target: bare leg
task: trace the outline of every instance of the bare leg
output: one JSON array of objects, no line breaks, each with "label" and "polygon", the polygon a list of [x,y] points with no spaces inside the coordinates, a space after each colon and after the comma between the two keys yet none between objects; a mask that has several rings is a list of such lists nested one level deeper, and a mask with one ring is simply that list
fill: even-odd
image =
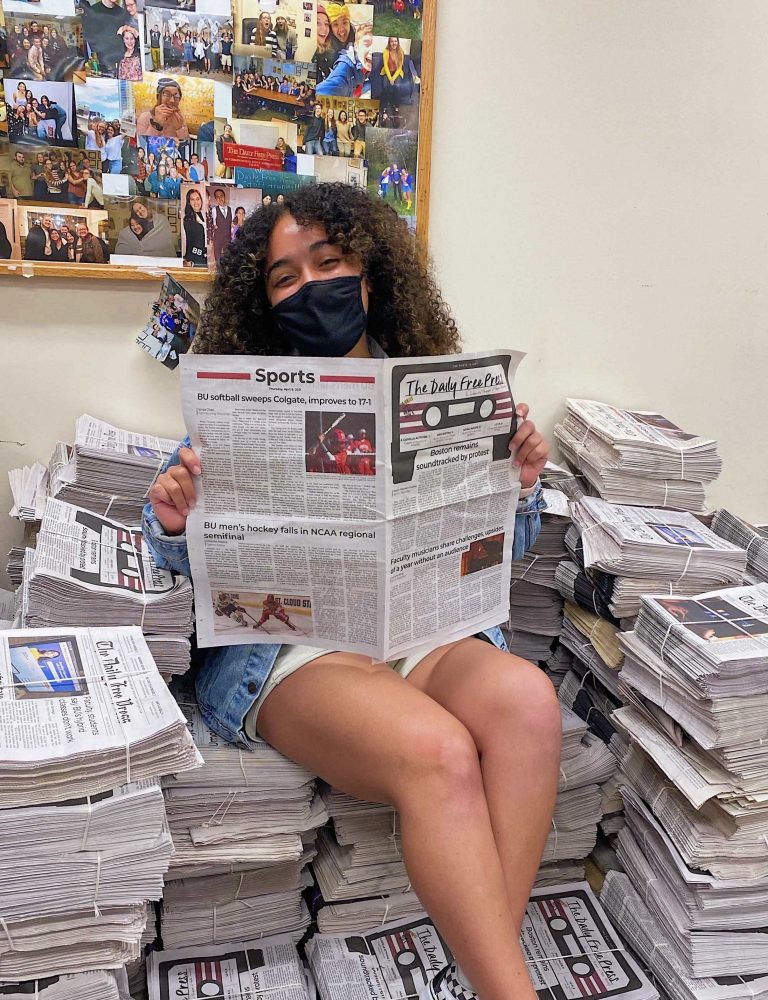
[{"label": "bare leg", "polygon": [[432,654],[412,671],[407,681],[434,699],[468,728],[480,753],[483,781],[495,838],[504,871],[510,906],[516,924],[519,928],[551,824],[559,772],[561,726],[559,706],[552,684],[541,670],[525,660],[499,650],[482,640],[468,638]]},{"label": "bare leg", "polygon": [[259,732],[266,741],[337,788],[360,798],[392,804],[400,814],[404,858],[412,885],[483,1000],[535,999],[534,993],[517,945],[517,929],[509,905],[503,871],[491,826],[476,747],[467,729],[442,707],[399,677],[387,666],[352,654],[334,653],[309,663],[283,681],[267,698],[259,713]]}]

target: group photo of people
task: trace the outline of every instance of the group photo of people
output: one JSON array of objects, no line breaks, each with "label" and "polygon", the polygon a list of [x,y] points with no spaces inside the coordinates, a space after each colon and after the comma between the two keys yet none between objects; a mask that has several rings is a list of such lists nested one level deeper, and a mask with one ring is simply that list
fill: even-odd
[{"label": "group photo of people", "polygon": [[180,229],[178,204],[155,203],[144,197],[107,197],[107,206],[110,222],[110,235],[114,237],[113,254],[118,255],[170,258],[177,257],[180,250]]},{"label": "group photo of people", "polygon": [[8,77],[3,80],[7,115],[8,138],[12,142],[44,141],[62,145],[73,145],[75,132],[73,108],[73,86],[67,83],[43,81],[32,81]]},{"label": "group photo of people", "polygon": [[82,21],[87,50],[85,71],[89,76],[114,78],[131,81],[142,80],[141,42],[138,19],[138,0],[78,0],[78,10]]},{"label": "group photo of people", "polygon": [[198,302],[174,279],[170,275],[166,275],[159,295],[152,305],[150,319],[137,339],[138,344],[149,354],[172,370],[178,366],[180,356],[188,351],[198,326],[200,317],[200,307]]},{"label": "group photo of people", "polygon": [[10,76],[18,79],[44,81],[62,81],[71,80],[75,72],[82,69],[86,58],[86,51],[82,23],[76,18],[26,17],[12,14],[7,20],[6,29],[7,64]]},{"label": "group photo of people", "polygon": [[107,264],[111,258],[108,243],[103,236],[109,225],[107,212],[89,211],[80,214],[67,212],[61,214],[19,206],[19,225],[23,260],[57,263]]},{"label": "group photo of people", "polygon": [[20,200],[59,204],[69,204],[93,208],[104,208],[101,162],[97,155],[84,150],[46,146],[42,147],[11,145],[0,151],[0,178],[9,196]]},{"label": "group photo of people", "polygon": [[[277,111],[279,115],[291,120],[301,113],[303,109],[312,103],[315,98],[314,80],[310,78],[305,79],[292,75],[273,76],[266,74],[260,74],[255,68],[235,72],[232,92],[233,112],[235,117],[242,118],[258,117],[259,113]],[[249,59],[249,63],[262,61]]]},{"label": "group photo of people", "polygon": [[174,73],[194,74],[232,83],[232,52],[234,41],[232,18],[147,7],[145,14],[145,56],[148,68],[155,72],[169,70]]},{"label": "group photo of people", "polygon": [[235,20],[235,54],[251,54],[264,58],[271,58],[283,62],[310,61],[316,48],[316,21],[311,8],[307,10],[301,0],[234,0],[233,5]]}]

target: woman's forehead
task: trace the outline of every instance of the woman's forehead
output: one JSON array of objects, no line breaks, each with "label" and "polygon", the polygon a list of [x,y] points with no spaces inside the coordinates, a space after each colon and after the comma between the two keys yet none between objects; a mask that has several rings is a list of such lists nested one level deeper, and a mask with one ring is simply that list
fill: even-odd
[{"label": "woman's forehead", "polygon": [[267,258],[268,265],[275,260],[288,257],[295,258],[305,256],[313,253],[317,245],[328,240],[327,233],[324,227],[318,224],[300,225],[293,216],[286,214],[280,218],[273,228],[269,242]]}]

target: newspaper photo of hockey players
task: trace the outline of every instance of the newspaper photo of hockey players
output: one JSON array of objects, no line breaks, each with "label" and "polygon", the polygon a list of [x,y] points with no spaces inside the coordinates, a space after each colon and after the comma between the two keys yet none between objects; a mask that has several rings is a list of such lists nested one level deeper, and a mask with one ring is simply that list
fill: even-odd
[{"label": "newspaper photo of hockey players", "polygon": [[375,415],[371,413],[345,413],[321,411],[306,411],[305,419],[306,472],[314,473],[374,476],[376,472],[375,437]]},{"label": "newspaper photo of hockey players", "polygon": [[268,593],[219,591],[213,593],[214,632],[220,634],[248,634],[257,630],[267,635],[284,636],[290,634],[301,636],[309,636],[313,634],[312,605],[310,598],[299,596]]}]

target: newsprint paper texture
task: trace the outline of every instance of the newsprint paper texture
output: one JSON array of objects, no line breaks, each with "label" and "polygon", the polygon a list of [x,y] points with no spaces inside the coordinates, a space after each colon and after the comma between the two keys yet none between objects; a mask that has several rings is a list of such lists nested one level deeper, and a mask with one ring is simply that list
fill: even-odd
[{"label": "newsprint paper texture", "polygon": [[307,644],[392,659],[427,645],[461,638],[506,621],[515,512],[520,483],[507,447],[516,427],[514,378],[522,354],[502,350],[489,353],[391,360],[186,355],[181,359],[183,415],[204,473],[197,482],[198,500],[187,521],[188,546],[195,589],[198,643],[203,647],[251,643]]}]

